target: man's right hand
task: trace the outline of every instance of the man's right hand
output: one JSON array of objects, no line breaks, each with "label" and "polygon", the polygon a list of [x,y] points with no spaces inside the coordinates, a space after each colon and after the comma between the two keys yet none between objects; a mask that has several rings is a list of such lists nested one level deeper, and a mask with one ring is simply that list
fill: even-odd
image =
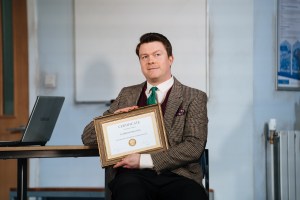
[{"label": "man's right hand", "polygon": [[138,108],[138,106],[130,106],[132,107],[128,107],[116,110],[114,113],[115,114],[126,112],[128,112]]}]

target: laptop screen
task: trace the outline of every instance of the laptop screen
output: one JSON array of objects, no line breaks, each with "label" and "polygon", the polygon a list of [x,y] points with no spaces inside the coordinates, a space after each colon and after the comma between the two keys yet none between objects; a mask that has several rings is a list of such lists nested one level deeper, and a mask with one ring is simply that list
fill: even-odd
[{"label": "laptop screen", "polygon": [[48,142],[51,137],[54,128],[62,107],[65,97],[59,96],[37,96],[36,101],[31,113],[21,141],[21,143],[32,143],[44,145]]}]

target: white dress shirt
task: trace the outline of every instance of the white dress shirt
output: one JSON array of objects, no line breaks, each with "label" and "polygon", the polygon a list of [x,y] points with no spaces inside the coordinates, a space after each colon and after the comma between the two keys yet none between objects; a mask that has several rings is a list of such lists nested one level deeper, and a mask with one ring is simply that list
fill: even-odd
[{"label": "white dress shirt", "polygon": [[[162,103],[164,100],[169,90],[172,86],[174,82],[174,80],[173,75],[171,78],[164,82],[156,86],[158,89],[156,92],[157,99],[159,103]],[[146,168],[154,168],[153,161],[150,154],[141,154],[140,161],[140,167],[141,169]],[[155,87],[155,85],[151,85],[151,84],[147,82],[147,87],[145,92],[147,97],[148,98],[151,94],[151,88],[154,87]]]}]

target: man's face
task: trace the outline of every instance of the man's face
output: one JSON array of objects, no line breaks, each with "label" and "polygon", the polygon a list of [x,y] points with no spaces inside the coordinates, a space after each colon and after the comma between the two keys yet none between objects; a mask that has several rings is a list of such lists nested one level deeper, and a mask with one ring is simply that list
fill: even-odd
[{"label": "man's face", "polygon": [[154,41],[156,42],[145,43],[140,46],[139,53],[139,58],[142,72],[149,83],[153,85],[157,85],[167,80],[171,77],[171,67],[173,60],[173,56],[168,57],[167,52],[163,44],[160,42]]}]

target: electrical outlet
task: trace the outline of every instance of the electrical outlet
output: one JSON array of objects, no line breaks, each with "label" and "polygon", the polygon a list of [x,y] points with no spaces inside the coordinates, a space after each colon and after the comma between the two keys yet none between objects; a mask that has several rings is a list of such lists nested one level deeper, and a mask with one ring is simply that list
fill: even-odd
[{"label": "electrical outlet", "polygon": [[44,83],[46,88],[56,88],[56,74],[46,74],[45,77]]}]

